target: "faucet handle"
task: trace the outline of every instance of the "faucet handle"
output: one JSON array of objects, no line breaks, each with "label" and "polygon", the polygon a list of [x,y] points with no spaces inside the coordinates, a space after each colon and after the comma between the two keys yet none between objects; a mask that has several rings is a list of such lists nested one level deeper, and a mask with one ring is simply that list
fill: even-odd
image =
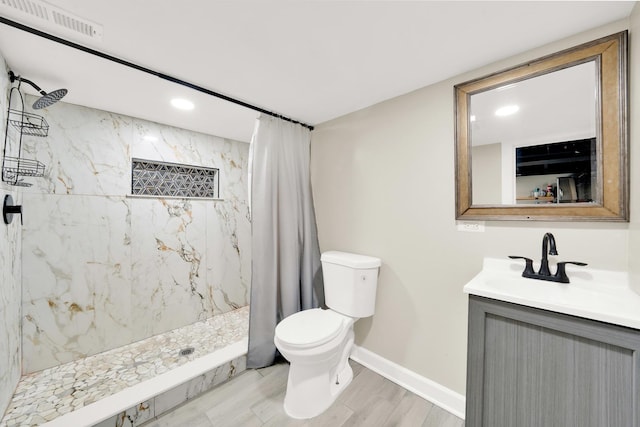
[{"label": "faucet handle", "polygon": [[585,266],[588,264],[587,263],[571,261],[566,261],[568,262],[558,262],[557,265],[557,269],[556,273],[554,277],[558,279],[556,280],[561,283],[568,283],[570,282],[568,277],[566,273],[566,264],[571,264],[579,266]]},{"label": "faucet handle", "polygon": [[524,259],[526,264],[525,263],[525,268],[523,272],[523,276],[527,278],[527,275],[531,275],[535,274],[533,268],[533,263],[532,259],[526,257],[520,256],[516,256],[510,255],[509,258],[512,259]]},{"label": "faucet handle", "polygon": [[13,200],[11,195],[5,195],[2,211],[4,222],[6,224],[10,224],[12,220],[12,216],[19,213],[20,217],[21,225],[23,225],[22,209],[22,205],[13,205]]}]

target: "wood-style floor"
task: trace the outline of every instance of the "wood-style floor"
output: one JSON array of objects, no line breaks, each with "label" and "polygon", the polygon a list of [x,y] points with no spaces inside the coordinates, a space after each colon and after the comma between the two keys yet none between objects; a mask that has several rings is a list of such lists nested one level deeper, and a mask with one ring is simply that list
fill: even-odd
[{"label": "wood-style floor", "polygon": [[185,403],[174,410],[144,424],[143,427],[164,427],[187,426],[191,427],[260,426],[286,427],[291,426],[324,426],[331,427],[364,426],[370,427],[385,426],[464,427],[464,422],[460,419],[355,362],[350,361],[354,374],[353,381],[330,408],[319,416],[309,420],[295,420],[288,417],[282,409],[289,366],[285,362],[260,370],[248,370],[228,382]]}]

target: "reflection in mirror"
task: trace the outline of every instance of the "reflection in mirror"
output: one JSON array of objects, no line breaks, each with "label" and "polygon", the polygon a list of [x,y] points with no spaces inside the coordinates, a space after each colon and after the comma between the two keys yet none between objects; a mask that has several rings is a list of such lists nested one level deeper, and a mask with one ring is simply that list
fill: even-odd
[{"label": "reflection in mirror", "polygon": [[[470,99],[471,148],[473,205],[578,202],[598,202],[597,185],[596,121],[599,110],[597,106],[599,88],[595,60],[472,95]],[[579,195],[575,192],[570,194],[558,192],[558,178],[573,178],[578,184]]]},{"label": "reflection in mirror", "polygon": [[627,32],[624,31],[497,73],[455,86],[456,114],[456,219],[621,220],[628,221],[628,164],[626,156],[628,147],[627,100]]}]

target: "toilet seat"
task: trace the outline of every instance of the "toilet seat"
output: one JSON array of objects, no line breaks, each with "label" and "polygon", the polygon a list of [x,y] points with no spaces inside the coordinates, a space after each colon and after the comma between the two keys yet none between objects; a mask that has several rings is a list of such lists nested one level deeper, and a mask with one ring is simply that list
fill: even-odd
[{"label": "toilet seat", "polygon": [[331,310],[325,310],[317,308],[302,311],[289,316],[283,320],[276,326],[275,333],[276,337],[283,343],[290,347],[299,349],[319,346],[333,339],[342,331],[344,322],[346,320],[344,316]]}]

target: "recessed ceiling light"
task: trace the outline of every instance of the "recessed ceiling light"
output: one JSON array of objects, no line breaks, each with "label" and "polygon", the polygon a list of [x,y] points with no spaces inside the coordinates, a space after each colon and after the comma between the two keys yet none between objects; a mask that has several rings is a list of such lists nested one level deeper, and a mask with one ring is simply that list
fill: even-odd
[{"label": "recessed ceiling light", "polygon": [[474,122],[476,121],[476,117],[475,115],[471,115],[470,118],[470,122]]},{"label": "recessed ceiling light", "polygon": [[190,101],[185,99],[179,98],[175,98],[171,100],[172,107],[173,106],[178,109],[185,110],[190,110],[194,109],[194,103]]},{"label": "recessed ceiling light", "polygon": [[519,106],[515,105],[509,105],[500,108],[495,111],[495,115],[500,116],[508,116],[514,114],[519,111]]}]

